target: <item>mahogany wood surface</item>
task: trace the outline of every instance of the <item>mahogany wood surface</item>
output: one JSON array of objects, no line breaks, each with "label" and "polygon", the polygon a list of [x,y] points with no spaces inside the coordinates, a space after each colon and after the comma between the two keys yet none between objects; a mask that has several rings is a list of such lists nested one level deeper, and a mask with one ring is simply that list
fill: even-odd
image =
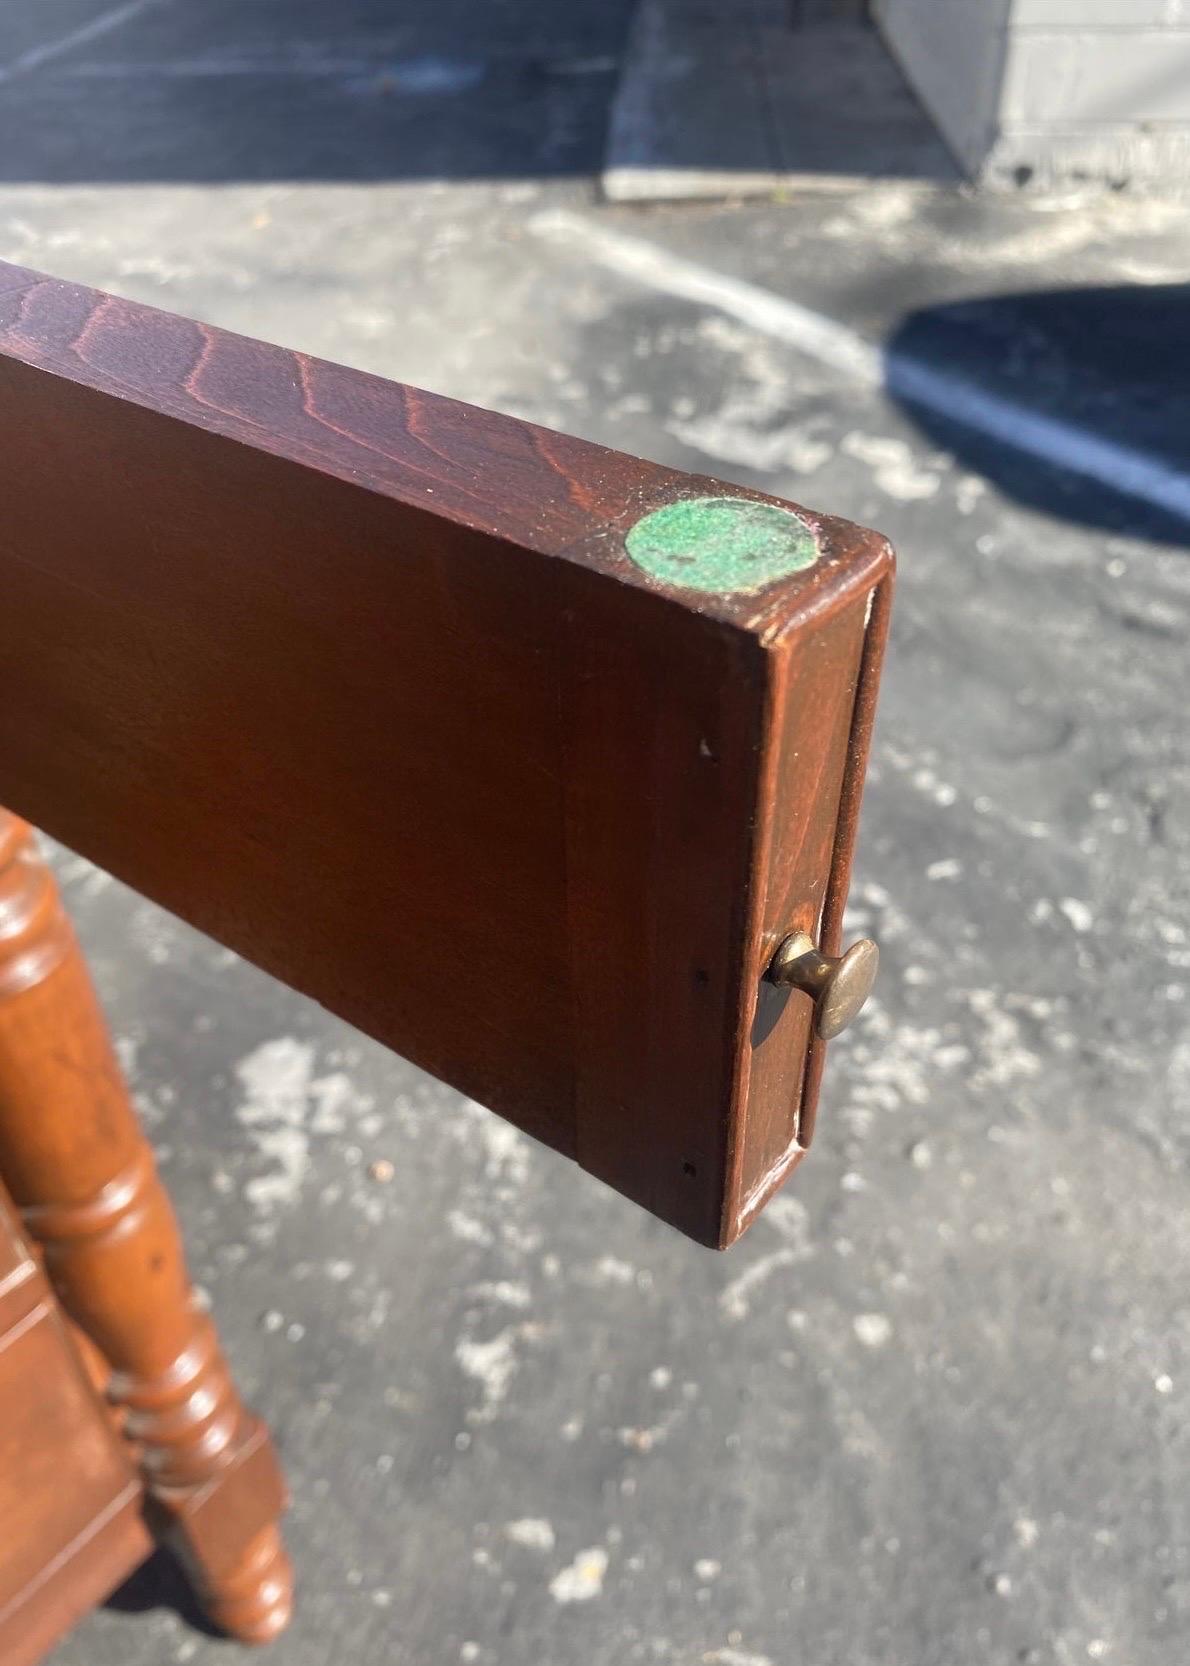
[{"label": "mahogany wood surface", "polygon": [[[58,1301],[108,1367],[107,1399],[119,1410],[122,1434],[134,1451],[154,1517],[185,1561],[216,1624],[246,1641],[268,1641],[282,1629],[290,1612],[292,1580],[277,1526],[285,1491],[266,1431],[239,1401],[209,1316],[199,1310],[190,1284],[174,1214],[124,1085],[86,968],[50,873],[22,822],[0,809],[0,1175],[22,1213],[26,1230],[40,1249]],[[19,1451],[0,1440],[0,1489],[23,1487],[24,1529],[10,1554],[37,1559],[47,1539],[36,1511],[91,1508],[87,1462],[64,1444],[55,1477],[52,1441],[42,1454],[42,1474],[30,1473]],[[22,1378],[30,1404],[55,1391],[46,1341],[40,1359],[26,1358]],[[76,1396],[82,1392],[82,1363],[78,1363]]]},{"label": "mahogany wood surface", "polygon": [[836,948],[892,567],[886,541],[845,522],[802,511],[822,549],[815,566],[754,593],[705,595],[652,580],[625,555],[625,532],[651,508],[695,495],[761,497],[24,270],[0,264],[0,799],[171,910],[542,1139],[700,1241],[721,1247],[736,1237],[805,1149],[821,1060],[805,996],[766,989],[761,976],[781,935],[802,927]]}]

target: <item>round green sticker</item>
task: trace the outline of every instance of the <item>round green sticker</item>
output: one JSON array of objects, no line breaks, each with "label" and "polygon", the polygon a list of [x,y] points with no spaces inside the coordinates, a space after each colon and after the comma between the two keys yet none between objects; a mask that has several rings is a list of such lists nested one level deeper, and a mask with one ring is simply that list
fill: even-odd
[{"label": "round green sticker", "polygon": [[642,570],[663,583],[707,593],[749,592],[812,566],[818,556],[818,545],[812,529],[792,511],[770,504],[737,497],[705,497],[673,502],[646,515],[629,530],[626,540],[627,554]]}]

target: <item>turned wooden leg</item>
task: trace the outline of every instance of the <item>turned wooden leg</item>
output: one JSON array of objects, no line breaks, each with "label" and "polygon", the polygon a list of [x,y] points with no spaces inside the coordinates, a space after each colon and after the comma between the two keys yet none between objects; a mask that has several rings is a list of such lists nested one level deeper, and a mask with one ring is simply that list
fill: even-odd
[{"label": "turned wooden leg", "polygon": [[82,956],[53,878],[24,823],[0,808],[0,1172],[22,1211],[64,1307],[112,1368],[109,1396],[123,1412],[125,1435],[134,1445],[150,1497],[216,1623],[241,1640],[267,1642],[284,1627],[291,1608],[291,1574],[276,1522],[284,1506],[284,1485],[268,1433],[238,1399],[211,1320],[196,1307],[174,1214],[124,1084]]}]

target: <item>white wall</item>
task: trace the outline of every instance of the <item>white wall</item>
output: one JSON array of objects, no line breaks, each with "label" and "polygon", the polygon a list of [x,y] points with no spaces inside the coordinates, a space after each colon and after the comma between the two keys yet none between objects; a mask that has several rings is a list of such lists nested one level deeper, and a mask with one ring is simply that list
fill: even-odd
[{"label": "white wall", "polygon": [[874,0],[872,13],[912,85],[962,167],[973,174],[979,171],[996,135],[1006,36],[1005,21],[1011,0]]},{"label": "white wall", "polygon": [[875,0],[878,23],[920,97],[967,172],[993,183],[1049,184],[1087,178],[1119,186],[1174,185],[1190,192],[1190,0]]}]

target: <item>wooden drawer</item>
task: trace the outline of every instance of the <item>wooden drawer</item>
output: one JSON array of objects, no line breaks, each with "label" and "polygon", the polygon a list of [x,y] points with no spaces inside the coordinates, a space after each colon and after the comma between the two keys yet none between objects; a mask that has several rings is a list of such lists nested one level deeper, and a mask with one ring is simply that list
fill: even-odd
[{"label": "wooden drawer", "polygon": [[851,524],[29,272],[0,265],[0,446],[7,472],[0,568],[0,800],[133,886],[541,1139],[699,1241],[723,1248],[746,1227],[807,1146],[822,1058],[807,995],[765,983],[781,940],[805,931],[828,956],[836,952],[891,586],[892,554],[884,538]]}]

